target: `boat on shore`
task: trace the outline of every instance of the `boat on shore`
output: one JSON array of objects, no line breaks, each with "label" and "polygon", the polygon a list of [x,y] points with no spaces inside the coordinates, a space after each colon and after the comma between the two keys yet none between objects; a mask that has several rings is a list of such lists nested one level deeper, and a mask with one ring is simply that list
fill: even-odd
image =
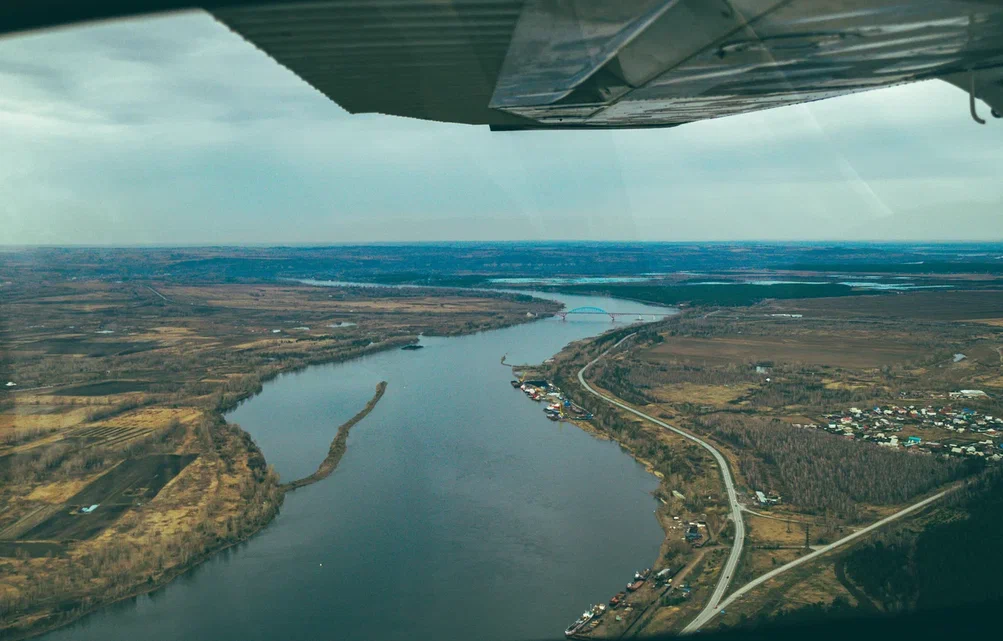
[{"label": "boat on shore", "polygon": [[578,632],[587,624],[591,617],[586,618],[590,613],[585,613],[565,630],[565,636],[570,638],[571,637]]},{"label": "boat on shore", "polygon": [[606,604],[598,604],[593,606],[565,630],[565,636],[569,638],[582,631],[591,621],[596,620],[606,611]]},{"label": "boat on shore", "polygon": [[651,572],[650,567],[641,572],[635,572],[632,582],[628,583],[626,587],[627,591],[633,592],[641,588],[645,583]]}]

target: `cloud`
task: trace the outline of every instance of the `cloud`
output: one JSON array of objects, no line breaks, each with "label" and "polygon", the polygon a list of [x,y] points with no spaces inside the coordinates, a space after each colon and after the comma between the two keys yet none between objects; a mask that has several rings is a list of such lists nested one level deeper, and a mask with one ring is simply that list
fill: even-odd
[{"label": "cloud", "polygon": [[996,212],[1003,196],[998,122],[981,128],[969,121],[965,94],[943,83],[929,82],[662,130],[493,133],[483,128],[372,115],[352,116],[204,13],[188,13],[146,20],[108,23],[0,40],[0,180],[7,187],[0,208],[5,243],[185,243],[562,238],[692,240],[858,238],[870,228],[880,237],[941,238],[953,215],[970,209],[963,232],[983,240],[1003,237]]}]

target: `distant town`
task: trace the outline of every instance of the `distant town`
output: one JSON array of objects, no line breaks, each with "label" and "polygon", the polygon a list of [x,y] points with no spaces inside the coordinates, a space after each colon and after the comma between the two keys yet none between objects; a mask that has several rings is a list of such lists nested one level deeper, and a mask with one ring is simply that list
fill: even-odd
[{"label": "distant town", "polygon": [[[849,407],[845,411],[825,414],[821,423],[794,424],[794,427],[820,429],[845,438],[871,442],[884,447],[909,449],[915,452],[924,452],[946,456],[977,456],[993,461],[1003,460],[1003,444],[999,440],[1003,426],[1003,417],[984,414],[972,409],[955,405],[919,407],[915,405],[902,406],[894,404],[869,408]],[[988,397],[983,390],[960,390],[948,394],[948,398],[960,401]],[[938,430],[926,438],[916,432]],[[986,439],[972,441],[972,435],[984,435]],[[964,435],[968,438],[955,438]]]}]

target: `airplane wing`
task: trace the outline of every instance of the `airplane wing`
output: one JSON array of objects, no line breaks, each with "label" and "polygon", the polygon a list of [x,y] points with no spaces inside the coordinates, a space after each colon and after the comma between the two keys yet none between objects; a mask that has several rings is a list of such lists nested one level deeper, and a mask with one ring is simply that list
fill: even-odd
[{"label": "airplane wing", "polygon": [[[978,122],[980,108],[998,117],[1003,111],[1003,0],[273,0],[263,4],[258,0],[39,0],[0,7],[0,32],[137,12],[184,8],[199,1],[213,16],[352,113],[381,113],[448,122],[491,125],[495,129],[659,127],[676,125],[927,79],[942,78],[969,93],[969,108]],[[989,104],[991,111],[977,104],[976,98]]]},{"label": "airplane wing", "polygon": [[220,9],[213,15],[352,113],[375,112],[442,121],[492,125],[501,128],[668,126],[814,100],[941,76],[980,97],[1000,113],[1003,107],[1003,2],[940,0],[327,0],[294,4]]}]

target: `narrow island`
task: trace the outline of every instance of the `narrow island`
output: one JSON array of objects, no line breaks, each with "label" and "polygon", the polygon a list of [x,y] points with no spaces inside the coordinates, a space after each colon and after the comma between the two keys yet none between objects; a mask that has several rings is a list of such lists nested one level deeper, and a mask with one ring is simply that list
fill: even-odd
[{"label": "narrow island", "polygon": [[315,483],[329,476],[337,467],[347,448],[347,440],[351,428],[366,417],[375,407],[385,392],[387,385],[385,380],[377,384],[375,394],[361,411],[339,427],[335,436],[330,446],[328,454],[314,473],[298,480],[280,486],[281,490],[287,492]]}]

